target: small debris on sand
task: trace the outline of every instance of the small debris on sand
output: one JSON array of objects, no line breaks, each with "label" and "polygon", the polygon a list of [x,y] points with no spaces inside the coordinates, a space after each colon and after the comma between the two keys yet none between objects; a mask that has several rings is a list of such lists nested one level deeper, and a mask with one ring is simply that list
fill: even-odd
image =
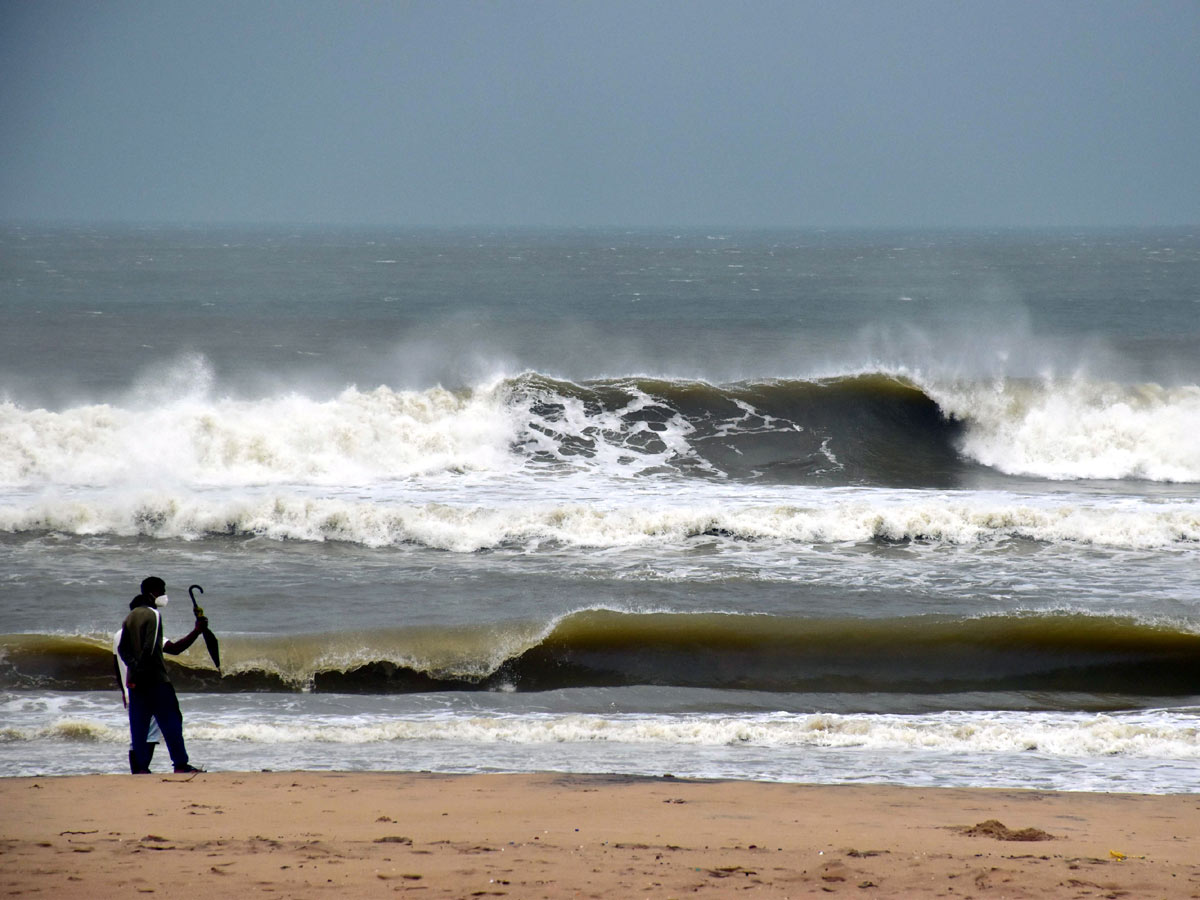
[{"label": "small debris on sand", "polygon": [[1030,827],[1017,830],[1011,829],[998,820],[990,819],[972,826],[959,826],[958,830],[969,836],[984,836],[1007,841],[1036,841],[1053,840],[1054,836],[1041,829]]}]

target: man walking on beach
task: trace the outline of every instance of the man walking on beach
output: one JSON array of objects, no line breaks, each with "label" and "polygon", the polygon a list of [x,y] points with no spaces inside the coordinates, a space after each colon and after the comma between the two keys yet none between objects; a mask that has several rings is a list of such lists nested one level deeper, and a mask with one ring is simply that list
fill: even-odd
[{"label": "man walking on beach", "polygon": [[175,691],[167,673],[163,653],[179,654],[188,649],[207,627],[207,617],[197,616],[192,632],[180,640],[164,642],[160,608],[167,606],[166,584],[161,578],[150,576],[142,582],[139,596],[135,597],[124,623],[118,645],[118,653],[127,667],[127,685],[129,689],[129,717],[131,740],[130,763],[133,774],[148,774],[152,747],[147,742],[151,719],[157,722],[177,773],[202,771],[189,763],[182,732],[182,717]]}]

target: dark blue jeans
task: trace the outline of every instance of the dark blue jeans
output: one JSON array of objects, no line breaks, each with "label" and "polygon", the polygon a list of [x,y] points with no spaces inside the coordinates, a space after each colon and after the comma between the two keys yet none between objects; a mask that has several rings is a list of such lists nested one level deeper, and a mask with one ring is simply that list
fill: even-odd
[{"label": "dark blue jeans", "polygon": [[133,688],[129,692],[129,717],[131,740],[130,762],[132,770],[136,773],[149,771],[151,748],[147,743],[151,717],[156,721],[166,744],[175,768],[187,766],[189,758],[185,748],[182,731],[182,716],[173,686],[168,683]]}]

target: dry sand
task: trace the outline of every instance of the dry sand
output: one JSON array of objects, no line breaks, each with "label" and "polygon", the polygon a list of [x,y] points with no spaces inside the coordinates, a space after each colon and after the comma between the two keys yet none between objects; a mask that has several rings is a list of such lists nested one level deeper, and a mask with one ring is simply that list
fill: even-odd
[{"label": "dry sand", "polygon": [[0,895],[103,898],[153,894],[202,899],[264,895],[297,898],[419,897],[601,898],[870,896],[975,898],[1200,897],[1200,794],[1163,796],[852,786],[815,786],[590,776],[307,773],[0,778]]}]

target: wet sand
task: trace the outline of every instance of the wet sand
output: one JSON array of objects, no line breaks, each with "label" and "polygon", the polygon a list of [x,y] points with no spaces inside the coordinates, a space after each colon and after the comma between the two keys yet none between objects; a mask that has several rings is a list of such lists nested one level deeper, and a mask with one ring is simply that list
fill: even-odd
[{"label": "wet sand", "polygon": [[1200,797],[858,786],[818,786],[544,774],[467,776],[305,772],[0,779],[0,895],[103,898],[156,894],[200,899],[268,895],[292,898],[409,896],[425,898],[492,897],[529,898],[807,897],[812,896],[994,898],[1200,897]]}]

